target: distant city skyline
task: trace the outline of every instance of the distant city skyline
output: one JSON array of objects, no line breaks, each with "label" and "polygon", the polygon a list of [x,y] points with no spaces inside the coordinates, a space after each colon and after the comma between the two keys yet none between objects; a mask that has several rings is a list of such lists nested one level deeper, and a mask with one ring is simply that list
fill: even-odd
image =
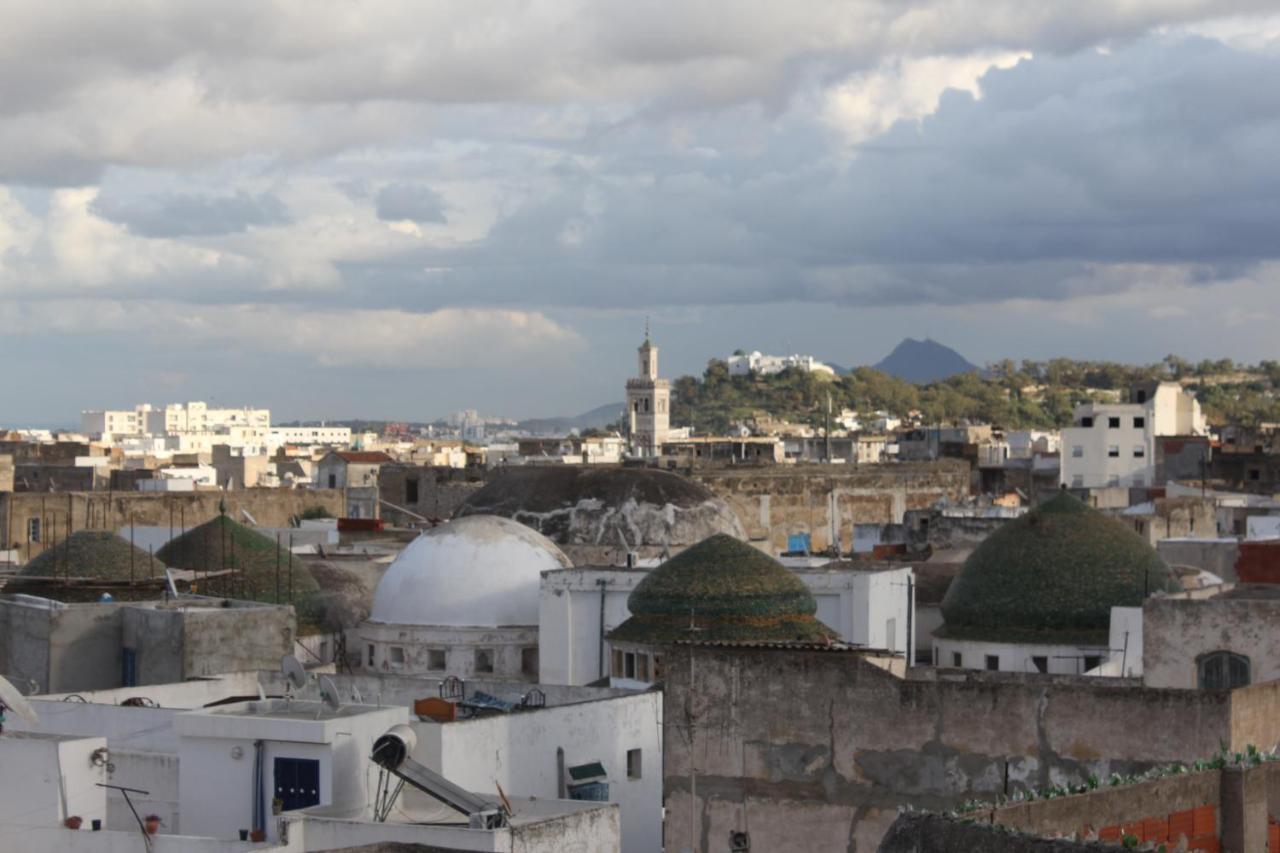
[{"label": "distant city skyline", "polygon": [[22,81],[0,104],[0,425],[73,424],[80,410],[195,398],[267,406],[282,420],[360,417],[419,421],[467,407],[514,418],[572,415],[621,398],[648,315],[665,377],[700,373],[708,359],[740,349],[807,354],[845,367],[878,361],[903,337],[934,337],[973,361],[1065,357],[1153,363],[1167,354],[1252,361],[1280,357],[1280,89],[1280,14],[1257,0],[1047,4],[1030,14],[1015,0],[784,4],[581,4],[439,6],[390,2],[319,15],[309,7],[224,4],[179,8],[87,3],[74,17],[37,3],[6,8],[5,80]]}]

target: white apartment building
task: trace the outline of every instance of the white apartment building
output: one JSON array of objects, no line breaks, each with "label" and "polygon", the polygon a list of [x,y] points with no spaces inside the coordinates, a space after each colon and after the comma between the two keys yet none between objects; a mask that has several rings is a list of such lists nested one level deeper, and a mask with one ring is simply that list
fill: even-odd
[{"label": "white apartment building", "polygon": [[1155,482],[1155,437],[1166,436],[1207,434],[1207,424],[1195,397],[1174,382],[1160,382],[1152,388],[1134,389],[1132,403],[1088,403],[1075,407],[1074,426],[1061,431],[1061,483],[1071,488],[1142,487],[1161,485]]},{"label": "white apartment building", "polygon": [[284,445],[319,445],[349,447],[353,441],[350,427],[305,426],[296,427],[273,427],[268,430],[267,445],[273,450]]},{"label": "white apartment building", "polygon": [[811,356],[795,354],[784,356],[765,355],[756,350],[750,353],[734,354],[727,359],[730,375],[770,375],[779,373],[788,368],[795,368],[808,372],[820,372],[835,376],[834,369]]},{"label": "white apartment building", "polygon": [[270,413],[268,409],[240,408],[210,408],[206,403],[197,401],[184,404],[170,404],[162,408],[142,403],[129,410],[87,410],[81,412],[81,429],[90,437],[112,446],[149,438],[177,439],[166,443],[167,449],[185,452],[206,452],[216,445],[227,445],[255,453],[267,452],[270,429]]}]

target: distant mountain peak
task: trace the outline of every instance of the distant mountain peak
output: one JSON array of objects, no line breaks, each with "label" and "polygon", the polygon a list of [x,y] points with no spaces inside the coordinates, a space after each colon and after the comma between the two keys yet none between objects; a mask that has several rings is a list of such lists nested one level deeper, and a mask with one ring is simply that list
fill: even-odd
[{"label": "distant mountain peak", "polygon": [[928,337],[921,340],[908,337],[902,340],[887,357],[873,365],[874,369],[914,383],[928,383],[942,380],[955,375],[980,369],[954,350]]}]

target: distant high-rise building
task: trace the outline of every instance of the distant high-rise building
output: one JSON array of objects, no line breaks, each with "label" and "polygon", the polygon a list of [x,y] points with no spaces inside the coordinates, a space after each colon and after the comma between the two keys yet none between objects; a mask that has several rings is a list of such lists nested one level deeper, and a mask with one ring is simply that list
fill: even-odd
[{"label": "distant high-rise building", "polygon": [[651,457],[660,455],[662,444],[666,441],[669,431],[670,390],[668,381],[658,377],[658,348],[651,343],[646,323],[646,333],[644,341],[638,350],[639,358],[639,376],[627,380],[626,386],[628,419],[628,434],[631,452],[636,456]]}]

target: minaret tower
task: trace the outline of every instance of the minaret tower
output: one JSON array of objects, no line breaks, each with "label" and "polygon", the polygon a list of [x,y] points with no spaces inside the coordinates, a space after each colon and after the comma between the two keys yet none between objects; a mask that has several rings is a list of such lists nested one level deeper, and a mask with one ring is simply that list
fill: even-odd
[{"label": "minaret tower", "polygon": [[658,377],[658,348],[651,343],[648,320],[646,319],[644,341],[638,350],[639,360],[639,375],[628,380],[626,385],[628,422],[628,436],[632,454],[644,457],[655,457],[659,455],[669,432],[669,414],[670,392],[668,381]]}]

